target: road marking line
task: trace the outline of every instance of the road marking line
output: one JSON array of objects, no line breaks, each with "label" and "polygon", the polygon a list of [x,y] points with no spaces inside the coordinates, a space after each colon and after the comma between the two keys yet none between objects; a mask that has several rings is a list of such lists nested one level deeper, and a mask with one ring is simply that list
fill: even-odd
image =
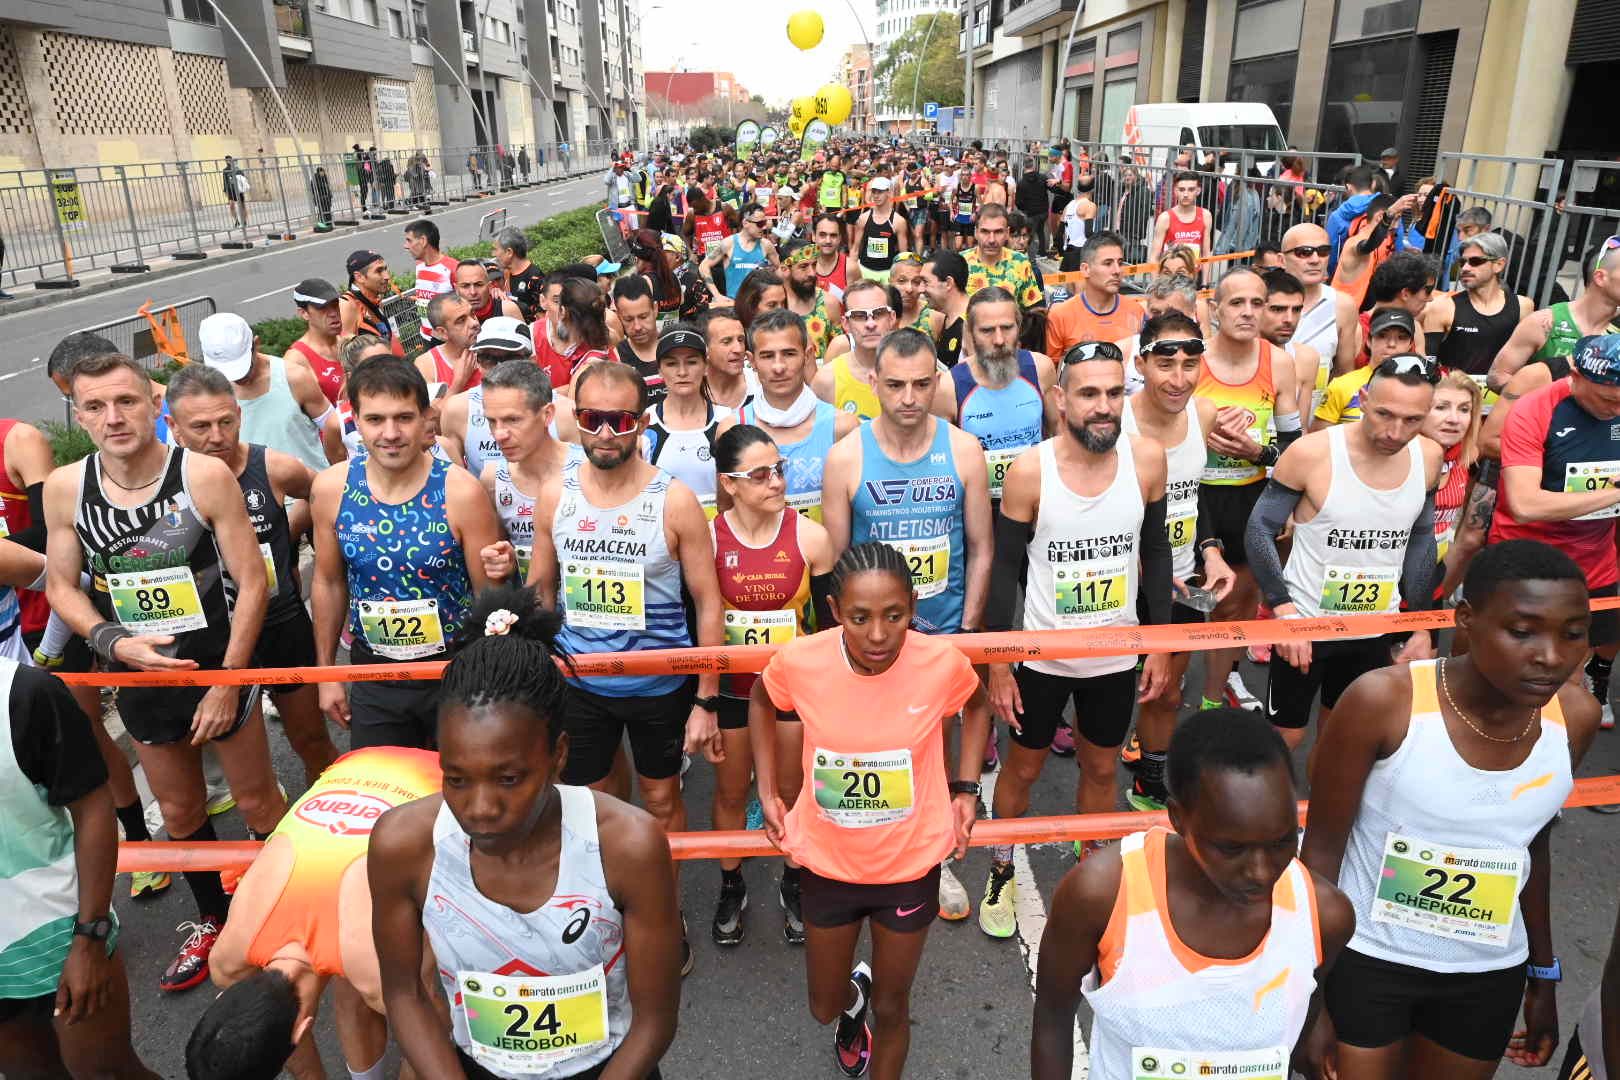
[{"label": "road marking line", "polygon": [[36,356],[29,363],[25,368],[15,371],[0,375],[0,383],[24,374],[41,363],[41,358]]},{"label": "road marking line", "polygon": [[250,297],[243,298],[235,303],[239,304],[245,304],[252,303],[265,298],[276,295],[294,288],[294,284],[291,284],[263,293]]}]

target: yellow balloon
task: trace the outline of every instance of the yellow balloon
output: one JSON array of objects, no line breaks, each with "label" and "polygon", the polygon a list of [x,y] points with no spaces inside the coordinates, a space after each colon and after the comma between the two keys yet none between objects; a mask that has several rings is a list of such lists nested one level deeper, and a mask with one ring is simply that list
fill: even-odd
[{"label": "yellow balloon", "polygon": [[812,10],[804,10],[792,14],[787,21],[787,35],[790,41],[801,50],[809,50],[814,48],[822,41],[824,34],[824,23],[820,14]]},{"label": "yellow balloon", "polygon": [[798,137],[802,135],[806,121],[793,115],[788,122],[788,128],[794,137]]},{"label": "yellow balloon", "polygon": [[849,118],[853,108],[853,98],[849,89],[844,85],[828,83],[818,90],[815,97],[815,115],[831,125],[841,124]]},{"label": "yellow balloon", "polygon": [[817,115],[814,97],[807,96],[791,100],[790,109],[792,118],[799,120],[801,126]]}]

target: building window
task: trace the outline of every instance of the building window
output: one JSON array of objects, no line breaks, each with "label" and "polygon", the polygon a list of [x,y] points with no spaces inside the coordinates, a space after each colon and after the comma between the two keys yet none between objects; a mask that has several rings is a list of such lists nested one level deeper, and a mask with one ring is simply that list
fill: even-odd
[{"label": "building window", "polygon": [[392,37],[402,39],[406,37],[404,12],[391,8],[388,10],[389,22],[389,32]]},{"label": "building window", "polygon": [[1296,75],[1298,51],[1279,55],[1232,64],[1227,100],[1263,103],[1270,106],[1281,128],[1286,132],[1290,123],[1292,97]]},{"label": "building window", "polygon": [[1333,35],[1334,42],[1348,41],[1414,30],[1417,24],[1420,0],[1339,0]]},{"label": "building window", "polygon": [[1376,158],[1383,148],[1397,144],[1409,70],[1413,63],[1413,37],[1404,36],[1368,44],[1338,47],[1331,51],[1324,97],[1324,112],[1318,148],[1326,152],[1358,152],[1366,159]]},{"label": "building window", "polygon": [[172,18],[214,25],[216,21],[215,11],[208,0],[168,0],[167,5],[168,15]]},{"label": "building window", "polygon": [[1287,52],[1296,52],[1299,46],[1304,0],[1259,0],[1242,5],[1237,13],[1232,57],[1235,62]]},{"label": "building window", "polygon": [[1101,140],[1106,143],[1123,143],[1124,122],[1129,109],[1136,103],[1137,82],[1134,72],[1129,77],[1107,81],[1104,86],[1102,115]]}]

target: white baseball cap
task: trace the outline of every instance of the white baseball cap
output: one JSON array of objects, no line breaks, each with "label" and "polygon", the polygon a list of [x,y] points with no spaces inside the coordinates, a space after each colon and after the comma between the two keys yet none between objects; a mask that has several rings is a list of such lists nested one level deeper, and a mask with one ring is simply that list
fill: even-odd
[{"label": "white baseball cap", "polygon": [[246,377],[252,368],[254,348],[254,333],[244,317],[234,313],[222,312],[206,316],[199,325],[198,334],[204,360],[207,366],[217,370],[233,383]]}]

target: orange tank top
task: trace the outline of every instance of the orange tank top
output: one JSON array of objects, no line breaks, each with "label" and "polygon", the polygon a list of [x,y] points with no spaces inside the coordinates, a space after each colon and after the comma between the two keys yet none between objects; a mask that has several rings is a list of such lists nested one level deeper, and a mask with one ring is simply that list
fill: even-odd
[{"label": "orange tank top", "polygon": [[261,968],[289,942],[301,942],[319,975],[343,975],[338,936],[339,885],[346,870],[367,851],[371,832],[378,818],[389,809],[440,791],[442,779],[437,752],[399,747],[371,747],[345,754],[330,766],[286,814],[270,836],[285,836],[291,843],[295,859],[280,894],[247,950],[247,962]]}]

